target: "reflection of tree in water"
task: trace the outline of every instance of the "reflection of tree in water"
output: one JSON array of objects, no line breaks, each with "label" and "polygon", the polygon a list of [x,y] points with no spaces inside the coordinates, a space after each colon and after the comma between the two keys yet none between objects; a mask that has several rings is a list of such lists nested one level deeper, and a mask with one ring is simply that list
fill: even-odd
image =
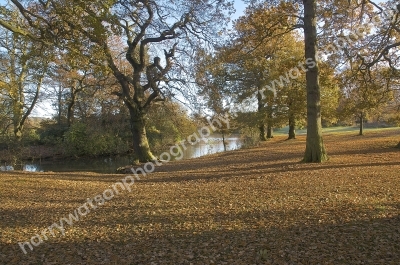
[{"label": "reflection of tree in water", "polygon": [[[126,156],[122,156],[118,157],[104,157],[64,161],[53,162],[49,161],[44,161],[44,163],[28,163],[24,165],[23,170],[28,171],[52,171],[56,172],[75,171],[77,172],[82,171],[89,171],[101,173],[115,173],[116,168],[127,165],[132,161],[132,157]],[[195,145],[186,145],[187,149],[184,150],[183,159],[190,159],[225,151],[223,150],[222,138],[208,138],[210,139],[205,139]],[[240,138],[232,137],[225,140],[227,144],[227,151],[232,150],[239,149],[242,145]],[[6,170],[6,166],[0,167],[0,171]]]},{"label": "reflection of tree in water", "polygon": [[[213,154],[215,153],[227,151],[239,149],[241,146],[240,140],[241,139],[233,137],[235,138],[230,138],[223,140],[225,139],[219,138],[211,138],[206,140],[208,141],[204,141],[205,145],[207,145],[207,152],[204,154]],[[225,146],[224,144],[225,141]]]},{"label": "reflection of tree in water", "polygon": [[208,154],[213,154],[214,153],[213,150],[213,145],[208,145]]}]

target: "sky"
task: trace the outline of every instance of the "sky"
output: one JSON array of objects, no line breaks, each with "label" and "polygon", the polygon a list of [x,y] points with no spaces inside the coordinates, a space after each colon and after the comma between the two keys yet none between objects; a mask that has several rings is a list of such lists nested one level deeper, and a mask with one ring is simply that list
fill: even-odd
[{"label": "sky", "polygon": [[233,15],[232,19],[236,19],[240,16],[244,14],[244,11],[247,5],[241,0],[235,0],[234,3],[234,7],[236,11],[237,12]]}]

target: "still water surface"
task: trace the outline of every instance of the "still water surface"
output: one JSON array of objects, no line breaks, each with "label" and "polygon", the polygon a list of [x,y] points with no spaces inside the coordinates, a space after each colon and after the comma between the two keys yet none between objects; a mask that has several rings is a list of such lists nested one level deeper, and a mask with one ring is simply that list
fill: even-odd
[{"label": "still water surface", "polygon": [[[100,173],[115,173],[117,168],[119,167],[128,165],[132,163],[130,157],[110,157],[106,158],[102,158],[71,160],[56,162],[47,161],[42,163],[33,163],[24,165],[24,171],[42,171],[65,172],[71,172],[88,171]],[[189,159],[225,151],[224,148],[222,138],[207,138],[194,145],[186,144],[186,150],[183,150],[183,155],[182,159]],[[232,150],[239,149],[242,144],[239,137],[229,137],[224,139],[227,145],[227,151]],[[168,149],[164,151],[168,151]]]}]

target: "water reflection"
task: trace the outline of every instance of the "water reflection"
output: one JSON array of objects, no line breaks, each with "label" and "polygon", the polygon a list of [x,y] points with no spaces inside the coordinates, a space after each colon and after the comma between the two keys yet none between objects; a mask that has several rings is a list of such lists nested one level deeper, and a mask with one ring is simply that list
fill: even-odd
[{"label": "water reflection", "polygon": [[[23,166],[23,170],[32,172],[47,171],[61,172],[82,171],[88,171],[100,173],[115,173],[118,167],[129,165],[132,161],[130,157],[116,157],[112,158],[103,158],[89,159],[71,160],[59,162],[52,162],[52,161],[40,163],[27,164]],[[185,144],[186,149],[184,150],[182,159],[186,159],[195,158],[224,151],[224,146],[222,138],[214,137],[204,139],[195,145]],[[227,151],[241,148],[241,142],[239,137],[230,137],[225,139],[226,147]]]},{"label": "water reflection", "polygon": [[[195,158],[224,151],[224,146],[222,138],[208,138],[204,139],[195,145],[186,145],[187,149],[184,152],[183,159]],[[227,151],[239,149],[241,146],[240,138],[236,137],[229,138],[225,138],[226,147]]]},{"label": "water reflection", "polygon": [[5,165],[4,166],[0,166],[0,171],[12,171],[15,169],[11,166]]}]

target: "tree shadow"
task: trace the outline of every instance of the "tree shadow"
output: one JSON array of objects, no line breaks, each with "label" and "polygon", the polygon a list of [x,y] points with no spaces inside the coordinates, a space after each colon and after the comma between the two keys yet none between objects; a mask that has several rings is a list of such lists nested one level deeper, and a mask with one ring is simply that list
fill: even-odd
[{"label": "tree shadow", "polygon": [[[214,228],[207,229],[194,227],[172,226],[174,219],[166,220],[156,216],[147,220],[154,224],[161,223],[160,229],[136,230],[132,229],[121,232],[110,230],[111,234],[97,238],[95,228],[88,224],[81,229],[86,233],[80,240],[70,242],[68,238],[61,237],[46,241],[24,255],[17,242],[7,243],[0,241],[0,264],[14,265],[53,264],[95,265],[102,264],[201,264],[294,264],[371,264],[397,264],[400,259],[400,217],[396,215],[382,218],[361,218],[365,212],[355,210],[354,214],[360,219],[350,221],[340,220],[335,216],[321,223],[317,213],[300,211],[296,222],[285,222],[285,216],[292,217],[297,212],[244,212],[237,214],[221,214],[214,217]],[[127,223],[111,224],[106,221],[102,226],[111,226],[115,228],[127,225],[140,226],[140,223]],[[268,216],[284,215],[281,223],[268,223]],[[181,222],[186,221],[190,222],[194,218],[182,217],[175,218]],[[242,228],[229,225],[239,221],[246,225]],[[266,223],[261,223],[262,216],[267,217],[263,219]],[[396,209],[400,208],[400,204],[395,204]]]}]

